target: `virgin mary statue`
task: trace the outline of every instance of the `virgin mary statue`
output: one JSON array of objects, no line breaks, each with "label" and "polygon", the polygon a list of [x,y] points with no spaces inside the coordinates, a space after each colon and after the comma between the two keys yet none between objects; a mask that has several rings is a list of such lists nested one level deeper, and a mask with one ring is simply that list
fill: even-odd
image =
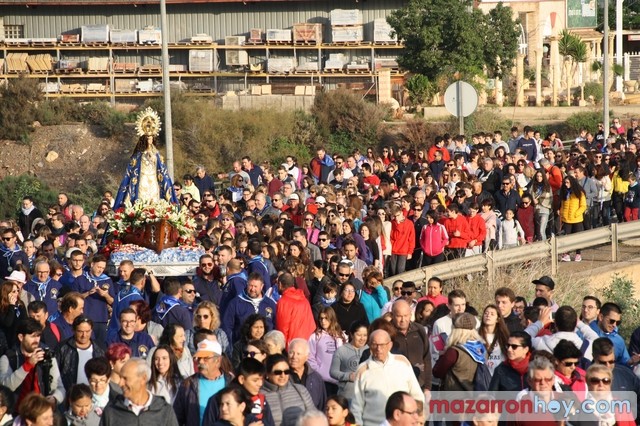
[{"label": "virgin mary statue", "polygon": [[138,200],[147,201],[157,201],[161,199],[177,204],[178,200],[174,191],[172,182],[162,158],[156,147],[157,138],[160,131],[160,119],[157,113],[151,108],[147,108],[138,115],[136,122],[136,129],[139,140],[132,155],[121,183],[114,204],[114,210],[120,208],[128,201],[133,204]]}]

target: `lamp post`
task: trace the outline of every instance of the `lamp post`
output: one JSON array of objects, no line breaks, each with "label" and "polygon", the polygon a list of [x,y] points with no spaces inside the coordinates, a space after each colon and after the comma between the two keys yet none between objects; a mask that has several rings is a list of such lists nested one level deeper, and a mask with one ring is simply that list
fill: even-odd
[{"label": "lamp post", "polygon": [[609,63],[609,24],[608,19],[609,11],[608,13],[609,0],[604,0],[604,8],[603,27],[604,31],[603,54],[603,89],[604,93],[603,100],[603,120],[605,136],[605,141],[608,136],[609,128],[609,74],[610,70]]},{"label": "lamp post", "polygon": [[164,119],[166,151],[166,163],[169,176],[174,180],[173,144],[172,133],[171,99],[169,73],[169,60],[167,35],[168,31],[166,11],[166,0],[160,0],[161,26],[161,38],[162,44],[161,48],[162,66],[162,73],[164,108],[165,115]]}]

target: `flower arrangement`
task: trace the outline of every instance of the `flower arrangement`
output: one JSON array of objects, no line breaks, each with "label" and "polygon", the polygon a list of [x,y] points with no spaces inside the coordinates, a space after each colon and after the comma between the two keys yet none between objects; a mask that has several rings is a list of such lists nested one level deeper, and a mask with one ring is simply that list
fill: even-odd
[{"label": "flower arrangement", "polygon": [[125,202],[124,206],[108,214],[107,219],[110,234],[115,238],[119,239],[148,224],[157,223],[164,220],[176,229],[180,237],[180,240],[185,242],[193,239],[193,234],[196,227],[195,221],[189,214],[187,207],[182,208],[165,200],[142,200],[138,199],[132,205],[130,201]]}]

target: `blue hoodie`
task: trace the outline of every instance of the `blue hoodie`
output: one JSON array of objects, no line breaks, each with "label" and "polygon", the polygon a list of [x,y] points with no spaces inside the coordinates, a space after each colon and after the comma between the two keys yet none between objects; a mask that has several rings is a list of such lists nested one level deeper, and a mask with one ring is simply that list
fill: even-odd
[{"label": "blue hoodie", "polygon": [[241,338],[241,328],[246,318],[253,314],[257,313],[263,315],[266,319],[266,328],[265,332],[274,329],[275,324],[276,304],[271,298],[267,297],[252,299],[243,291],[239,296],[230,301],[227,307],[224,315],[222,319],[222,328],[233,343],[238,342]]}]

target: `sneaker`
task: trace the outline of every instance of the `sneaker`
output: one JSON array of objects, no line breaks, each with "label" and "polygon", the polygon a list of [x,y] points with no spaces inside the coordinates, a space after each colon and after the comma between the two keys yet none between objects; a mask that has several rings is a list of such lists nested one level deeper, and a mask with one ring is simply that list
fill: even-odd
[{"label": "sneaker", "polygon": [[576,254],[574,260],[575,262],[579,262],[583,259],[582,258],[580,254]]},{"label": "sneaker", "polygon": [[570,255],[568,254],[563,254],[561,258],[561,262],[570,262],[571,260]]}]

